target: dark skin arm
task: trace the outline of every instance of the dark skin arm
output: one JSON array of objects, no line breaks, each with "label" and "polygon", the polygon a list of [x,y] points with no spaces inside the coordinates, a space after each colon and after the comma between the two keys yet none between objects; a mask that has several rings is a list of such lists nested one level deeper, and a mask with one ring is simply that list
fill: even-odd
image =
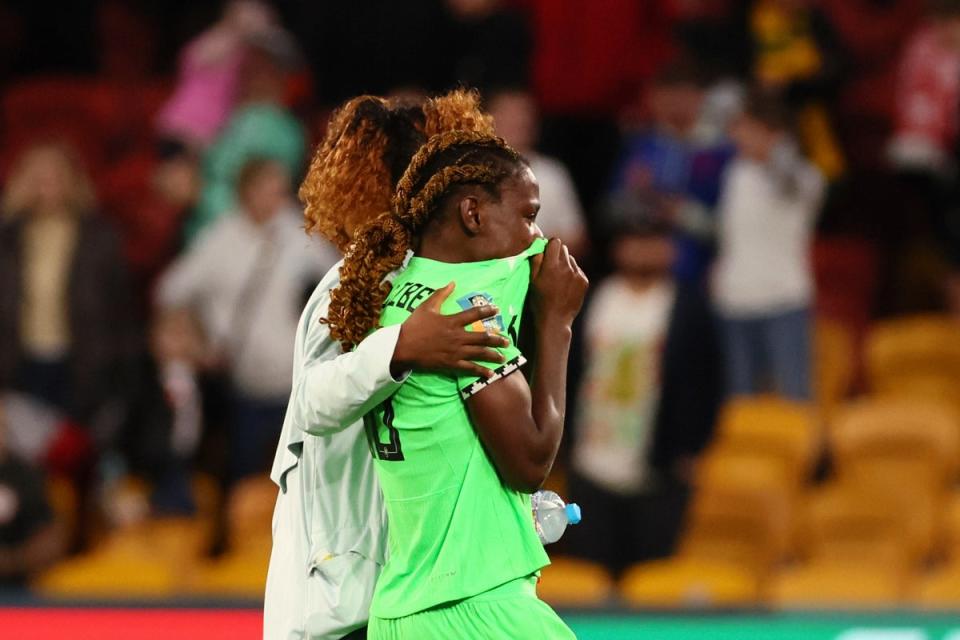
[{"label": "dark skin arm", "polygon": [[536,351],[531,385],[521,373],[515,373],[485,388],[467,400],[467,405],[482,442],[506,484],[516,490],[530,493],[538,489],[549,474],[562,438],[566,403],[567,360],[569,355],[573,321],[580,310],[588,285],[587,279],[566,248],[557,240],[552,240],[543,256],[542,265],[531,281],[536,338]]},{"label": "dark skin arm", "polygon": [[465,327],[474,323],[497,315],[500,311],[494,306],[475,307],[453,315],[442,315],[440,308],[442,304],[455,288],[454,282],[435,292],[420,305],[402,325],[390,368],[395,379],[410,369],[475,375],[487,378],[494,372],[472,361],[503,362],[503,356],[493,348],[508,346],[509,342],[503,337],[487,333],[465,331]]}]

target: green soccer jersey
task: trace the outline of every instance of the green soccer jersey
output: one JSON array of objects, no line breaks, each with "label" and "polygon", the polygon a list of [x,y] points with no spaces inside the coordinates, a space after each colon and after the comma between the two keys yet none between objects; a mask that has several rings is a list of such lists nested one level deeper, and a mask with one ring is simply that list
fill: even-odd
[{"label": "green soccer jersey", "polygon": [[432,293],[454,280],[456,288],[443,305],[442,313],[451,314],[482,304],[497,304],[501,314],[476,325],[471,330],[496,332],[509,337],[510,345],[503,349],[505,364],[480,363],[497,371],[488,381],[473,377],[415,372],[392,397],[366,417],[367,432],[385,500],[389,524],[389,559],[379,579],[370,612],[381,618],[399,618],[444,603],[477,595],[512,580],[532,574],[550,563],[533,525],[530,496],[503,485],[470,420],[465,400],[518,369],[525,361],[516,344],[521,316],[530,281],[530,257],[543,251],[547,242],[539,238],[524,252],[514,257],[470,263],[443,263],[414,256],[394,281],[380,320],[385,327],[402,322]]}]

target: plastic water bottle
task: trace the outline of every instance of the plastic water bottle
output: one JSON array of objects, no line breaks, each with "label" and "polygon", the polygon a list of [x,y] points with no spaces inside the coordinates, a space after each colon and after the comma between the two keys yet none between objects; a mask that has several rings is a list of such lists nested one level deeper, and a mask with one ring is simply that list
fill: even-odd
[{"label": "plastic water bottle", "polygon": [[560,539],[568,525],[575,525],[581,521],[581,509],[576,503],[566,504],[562,498],[553,491],[545,490],[539,490],[531,496],[534,520],[537,532],[543,544],[554,543]]}]

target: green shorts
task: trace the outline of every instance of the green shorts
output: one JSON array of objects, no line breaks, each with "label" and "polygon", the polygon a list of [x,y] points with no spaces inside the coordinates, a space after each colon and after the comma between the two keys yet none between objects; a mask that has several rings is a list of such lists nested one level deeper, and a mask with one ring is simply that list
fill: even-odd
[{"label": "green shorts", "polygon": [[536,576],[531,576],[512,581],[479,595],[400,618],[387,619],[371,616],[368,628],[368,640],[569,640],[575,640],[575,635],[552,609],[536,596]]}]

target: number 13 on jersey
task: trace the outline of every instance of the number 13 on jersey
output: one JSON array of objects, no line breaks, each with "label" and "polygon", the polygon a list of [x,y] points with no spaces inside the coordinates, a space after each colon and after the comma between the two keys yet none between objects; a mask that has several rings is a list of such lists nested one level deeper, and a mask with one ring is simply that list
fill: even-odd
[{"label": "number 13 on jersey", "polygon": [[[383,461],[403,461],[404,457],[398,431],[394,426],[395,415],[392,401],[388,398],[375,410],[367,414],[364,418],[365,428],[372,455]],[[386,443],[380,440],[381,431],[385,432],[387,439]]]}]

